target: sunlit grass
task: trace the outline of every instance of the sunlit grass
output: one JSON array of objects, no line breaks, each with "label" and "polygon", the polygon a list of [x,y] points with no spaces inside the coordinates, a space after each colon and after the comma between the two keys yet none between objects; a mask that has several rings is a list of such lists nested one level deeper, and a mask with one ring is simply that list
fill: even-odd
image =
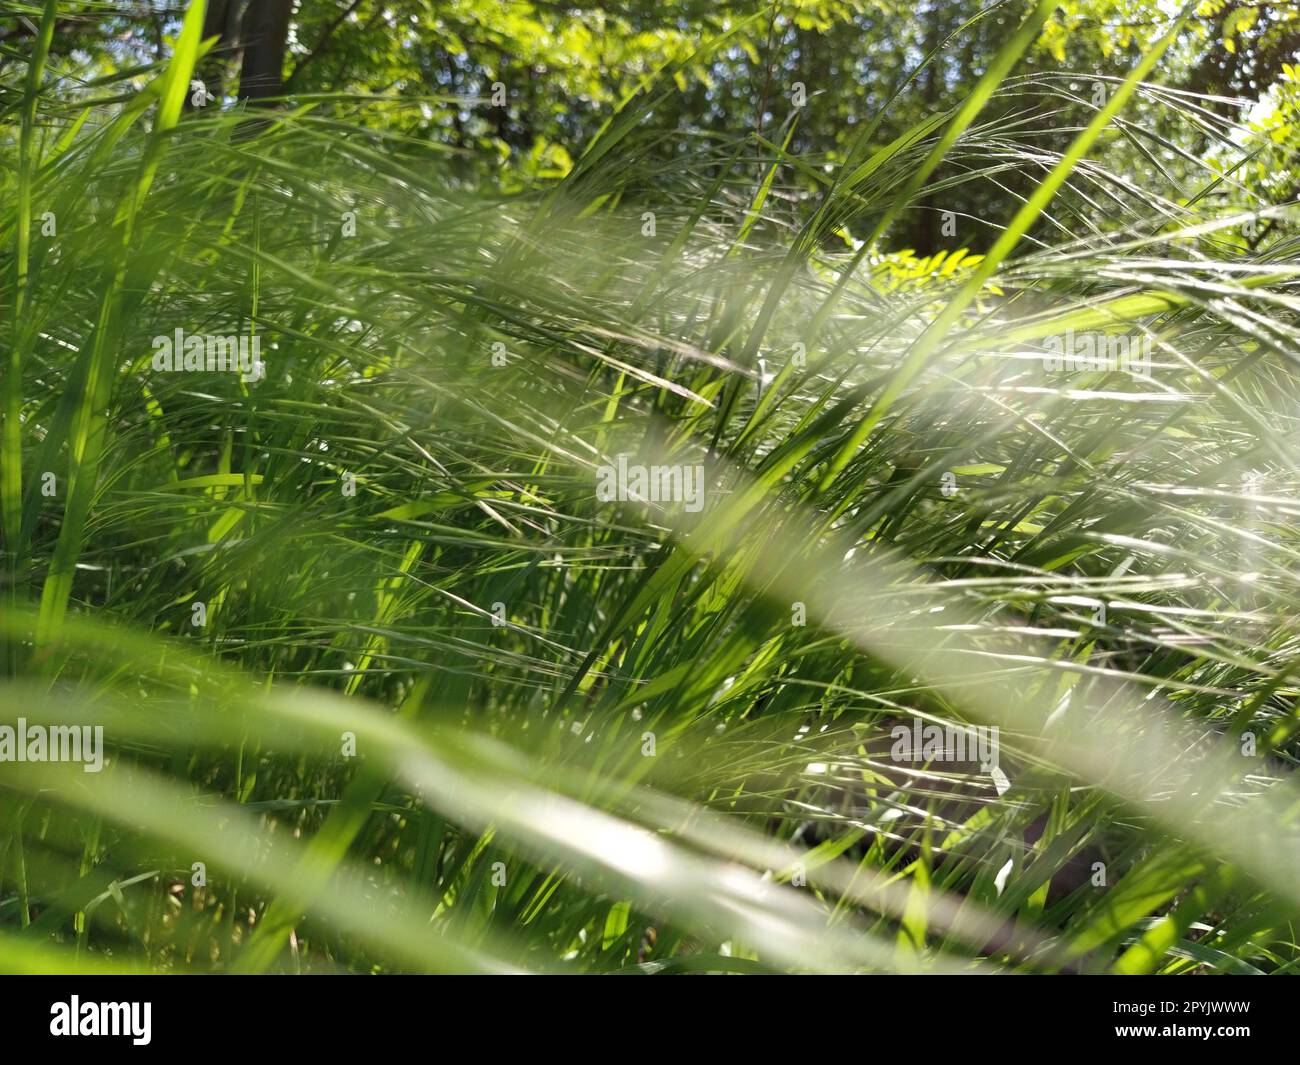
[{"label": "sunlit grass", "polygon": [[[1139,68],[1099,121],[1061,81],[1003,78],[1025,41],[1013,37],[987,93],[1071,109],[1076,152],[1051,153],[1031,119],[982,125],[978,105],[882,146],[870,134],[830,172],[780,154],[781,135],[683,138],[679,154],[638,133],[660,84],[628,102],[565,179],[510,197],[449,179],[444,150],[359,125],[355,101],[327,99],[250,124],[241,111],[178,111],[198,42],[190,31],[149,90],[80,115],[41,81],[3,100],[19,134],[6,142],[4,241],[26,265],[4,272],[4,305],[20,312],[7,343],[3,510],[8,585],[1,723],[101,724],[109,766],[0,763],[0,960],[7,969],[209,971],[1293,971],[1300,892],[1300,797],[1296,785],[1297,339],[1296,250],[1286,235],[1252,253],[1236,239],[1244,217],[1290,217],[1289,208],[1242,204],[1221,215],[1150,191],[1092,151],[1160,67]],[[951,153],[975,183],[1011,164],[1054,176],[1025,207],[927,262],[889,250],[889,226]],[[890,728],[913,719],[999,726],[1001,775],[890,760]],[[597,470],[618,458],[704,467],[703,509],[599,500]],[[175,331],[260,337],[266,377],[153,371],[153,338]],[[1144,370],[1046,368],[1047,339],[1087,331],[1150,344]],[[1169,97],[1166,105],[1239,153],[1239,131]],[[56,235],[23,234],[23,212],[57,219]],[[796,177],[820,181],[821,199],[802,202]]]}]

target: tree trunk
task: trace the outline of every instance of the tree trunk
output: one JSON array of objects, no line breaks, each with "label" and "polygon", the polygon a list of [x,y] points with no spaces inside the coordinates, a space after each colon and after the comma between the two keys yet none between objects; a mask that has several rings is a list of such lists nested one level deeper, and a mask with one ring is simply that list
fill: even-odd
[{"label": "tree trunk", "polygon": [[[939,215],[940,207],[933,195],[927,195],[917,205],[912,228],[912,243],[918,257],[925,257],[934,253],[939,247]],[[940,108],[945,90],[943,75],[943,61],[946,56],[940,55],[933,59],[926,72],[924,100],[927,114],[933,114]],[[934,3],[928,13],[929,23],[924,47],[927,53],[938,47],[944,39],[947,23],[941,3]],[[937,172],[931,176],[931,182],[938,176]]]},{"label": "tree trunk", "polygon": [[243,52],[239,89],[239,98],[257,104],[281,94],[283,71],[293,0],[250,0],[242,21],[241,41]]},{"label": "tree trunk", "polygon": [[[201,36],[205,40],[215,36],[224,39],[227,23],[227,12],[233,0],[210,0],[205,10],[204,23]],[[216,47],[220,47],[225,42],[221,39]]]},{"label": "tree trunk", "polygon": [[[195,75],[215,97],[220,98],[224,91],[225,76],[232,49],[237,39],[240,0],[208,0],[201,37],[204,41],[216,36],[217,40],[211,52],[201,60]],[[186,92],[185,105],[187,110],[193,108],[193,94]]]}]

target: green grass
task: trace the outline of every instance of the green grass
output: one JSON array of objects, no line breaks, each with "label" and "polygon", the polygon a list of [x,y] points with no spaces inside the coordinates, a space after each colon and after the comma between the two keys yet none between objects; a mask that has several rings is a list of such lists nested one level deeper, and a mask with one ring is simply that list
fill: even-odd
[{"label": "green grass", "polygon": [[[1214,196],[1225,176],[1187,159],[1177,182],[1111,169],[1117,145],[1145,135],[1122,117],[1132,95],[1242,156],[1260,147],[1193,98],[1160,93],[1156,51],[1096,110],[1062,79],[1013,73],[1044,4],[963,108],[884,145],[871,124],[843,162],[789,156],[788,125],[762,136],[655,134],[647,120],[671,70],[627,101],[564,179],[510,196],[451,177],[446,147],[399,137],[368,117],[410,102],[325,98],[252,121],[236,109],[180,110],[200,44],[201,4],[146,88],[113,78],[74,97],[41,63],[6,73],[3,188],[5,424],[1,495],[7,566],[0,721],[102,724],[109,766],[0,763],[0,968],[25,971],[949,971],[1288,972],[1300,963],[1300,791],[1295,784],[1298,536],[1296,243],[1285,225],[1255,251],[1240,239],[1246,217],[1294,219],[1289,207]],[[891,221],[957,182],[996,182],[1009,166],[1042,176],[1027,200],[924,263],[890,245]],[[999,725],[1003,776],[890,761],[891,727],[914,719]],[[599,501],[596,469],[619,454],[705,467],[704,510]],[[153,338],[175,330],[260,336],[267,377],[153,371]],[[1043,341],[1073,328],[1151,340],[1151,372],[1046,371]],[[832,235],[875,235],[856,251]],[[58,235],[32,229],[49,210]]]}]

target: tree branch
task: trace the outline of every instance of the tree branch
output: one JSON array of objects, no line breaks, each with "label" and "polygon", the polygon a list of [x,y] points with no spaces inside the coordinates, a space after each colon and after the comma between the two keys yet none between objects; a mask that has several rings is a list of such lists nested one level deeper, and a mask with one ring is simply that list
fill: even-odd
[{"label": "tree branch", "polygon": [[345,19],[359,7],[363,0],[352,0],[348,7],[333,20],[324,31],[313,49],[297,63],[285,81],[285,88],[290,87],[304,68],[322,51],[325,45]]}]

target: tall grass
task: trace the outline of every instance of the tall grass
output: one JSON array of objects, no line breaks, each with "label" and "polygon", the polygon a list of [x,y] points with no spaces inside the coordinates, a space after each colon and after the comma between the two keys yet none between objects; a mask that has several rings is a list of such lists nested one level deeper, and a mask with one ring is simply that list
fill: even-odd
[{"label": "tall grass", "polygon": [[[22,91],[6,94],[4,235],[6,340],[3,524],[9,569],[3,719],[103,725],[109,766],[0,763],[0,964],[10,970],[296,971],[1294,971],[1300,876],[1296,759],[1297,263],[1286,225],[1258,250],[1241,237],[1251,219],[1294,219],[1193,157],[1137,175],[1107,162],[1170,148],[1123,117],[1131,96],[1239,157],[1269,148],[1189,95],[1160,90],[1155,50],[1097,108],[1064,77],[1016,77],[1012,67],[1050,5],[1036,10],[966,106],[881,145],[871,124],[842,163],[788,156],[785,132],[669,138],[647,120],[672,71],[627,101],[564,179],[510,196],[451,176],[447,151],[364,120],[409,101],[321,99],[249,118],[236,107],[180,108],[200,46],[201,4],[146,86],[121,76],[79,89],[41,65],[53,4]],[[962,183],[997,182],[1010,168],[1042,175],[1035,192],[1005,219],[967,220],[948,251],[924,260],[889,248],[891,222]],[[891,728],[913,720],[999,725],[1000,773],[890,760]],[[618,457],[705,467],[704,509],[598,500],[597,469]],[[266,377],[153,371],[153,338],[175,331],[260,337]],[[1149,342],[1150,370],[1048,370],[1047,343],[1072,329]]]}]

